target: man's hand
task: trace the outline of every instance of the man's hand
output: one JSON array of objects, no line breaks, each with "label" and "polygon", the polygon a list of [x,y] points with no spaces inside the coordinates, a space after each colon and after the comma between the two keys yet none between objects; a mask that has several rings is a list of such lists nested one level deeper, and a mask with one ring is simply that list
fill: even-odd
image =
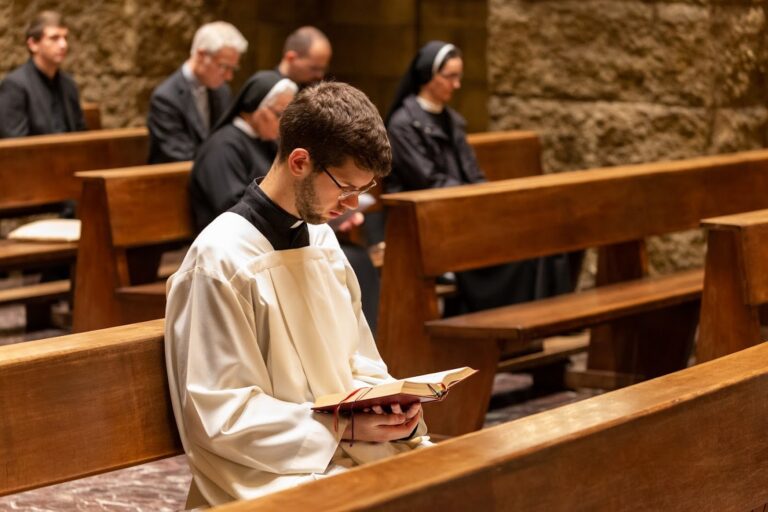
[{"label": "man's hand", "polygon": [[[421,417],[421,403],[413,403],[404,413],[399,403],[391,404],[392,413],[387,413],[379,406],[373,406],[373,412],[356,413],[354,417],[355,430],[354,435],[354,440],[373,442],[387,442],[402,439],[410,435],[416,427]],[[342,438],[349,441],[352,437],[351,426],[352,422],[348,423]]]},{"label": "man's hand", "polygon": [[361,225],[364,221],[364,216],[361,212],[356,212],[352,214],[345,220],[337,226],[336,230],[340,232],[346,232],[357,226]]}]

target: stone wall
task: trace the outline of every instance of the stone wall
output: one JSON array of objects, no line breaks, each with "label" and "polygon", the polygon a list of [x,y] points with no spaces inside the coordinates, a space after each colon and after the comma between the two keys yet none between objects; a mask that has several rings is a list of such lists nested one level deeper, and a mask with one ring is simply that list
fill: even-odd
[{"label": "stone wall", "polygon": [[399,79],[418,47],[430,38],[444,38],[458,43],[467,55],[466,85],[456,99],[456,105],[466,113],[471,131],[481,131],[487,128],[487,84],[485,58],[487,0],[172,0],[161,2],[146,0],[104,0],[88,3],[72,0],[0,0],[0,51],[6,56],[0,64],[0,77],[28,59],[23,34],[30,19],[41,9],[54,8],[65,14],[70,30],[70,54],[64,68],[75,76],[84,100],[100,103],[104,128],[144,125],[151,90],[179,66],[187,56],[194,31],[202,23],[216,19],[224,19],[236,25],[249,41],[249,50],[241,60],[241,69],[232,84],[235,90],[255,71],[274,67],[279,60],[285,36],[302,24],[315,24],[327,33],[335,49],[329,75],[357,86],[366,92],[382,111],[386,109]]},{"label": "stone wall", "polygon": [[198,25],[217,17],[219,7],[205,0],[175,0],[160,2],[145,0],[102,0],[98,2],[83,2],[74,0],[44,1],[0,0],[0,15],[4,21],[0,31],[0,49],[5,57],[0,64],[0,76],[24,62],[28,57],[23,33],[30,21],[39,10],[54,8],[64,15],[70,30],[70,52],[64,67],[73,75],[80,88],[82,100],[100,103],[103,127],[137,126],[144,124],[149,96],[153,88],[177,67],[188,53],[191,39]]},{"label": "stone wall", "polygon": [[[529,128],[541,132],[544,142],[544,164],[547,172],[673,159],[765,147],[768,118],[768,92],[766,80],[768,29],[766,25],[766,1],[684,0],[555,0],[547,1],[489,0],[488,35],[489,108],[491,129]],[[651,254],[655,271],[701,264],[703,240],[699,232],[653,240]]]}]

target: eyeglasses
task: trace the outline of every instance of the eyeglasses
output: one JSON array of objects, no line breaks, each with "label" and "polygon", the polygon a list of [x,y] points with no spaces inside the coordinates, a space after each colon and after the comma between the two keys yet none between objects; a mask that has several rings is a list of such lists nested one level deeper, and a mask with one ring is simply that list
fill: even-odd
[{"label": "eyeglasses", "polygon": [[346,186],[342,186],[327,169],[321,168],[322,171],[328,175],[328,176],[333,182],[340,190],[339,196],[338,198],[340,201],[348,198],[354,196],[358,196],[362,194],[367,192],[376,186],[377,182],[373,180],[367,185],[361,188],[358,188]]},{"label": "eyeglasses", "polygon": [[226,63],[220,62],[218,56],[209,52],[205,52],[209,57],[223,73],[228,71],[234,73],[240,70],[239,65],[231,65]]},{"label": "eyeglasses", "polygon": [[461,82],[463,78],[463,73],[438,73],[440,76],[452,82],[456,81]]}]

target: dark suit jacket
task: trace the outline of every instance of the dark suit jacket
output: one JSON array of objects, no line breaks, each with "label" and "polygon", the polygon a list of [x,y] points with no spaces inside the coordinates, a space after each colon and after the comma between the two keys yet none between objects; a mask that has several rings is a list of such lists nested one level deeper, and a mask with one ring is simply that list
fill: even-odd
[{"label": "dark suit jacket", "polygon": [[[7,75],[0,85],[0,137],[15,137],[53,133],[51,105],[51,92],[31,59]],[[68,132],[85,130],[86,126],[80,104],[78,89],[70,75],[59,71],[59,84],[63,101],[64,121]]]},{"label": "dark suit jacket", "polygon": [[[180,68],[154,90],[151,97],[147,123],[150,134],[150,150],[148,162],[153,163],[193,160],[197,149],[208,134],[196,108],[192,91]],[[230,88],[225,84],[217,89],[208,91],[209,106],[211,115],[210,124],[212,129],[219,117],[223,115],[230,101]]]}]

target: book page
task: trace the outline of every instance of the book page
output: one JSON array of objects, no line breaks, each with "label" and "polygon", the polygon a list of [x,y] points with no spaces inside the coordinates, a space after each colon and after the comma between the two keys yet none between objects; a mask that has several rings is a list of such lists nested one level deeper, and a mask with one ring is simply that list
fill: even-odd
[{"label": "book page", "polygon": [[410,383],[431,384],[439,384],[444,382],[447,384],[454,380],[460,380],[474,373],[476,371],[466,367],[462,367],[449,370],[407,378],[403,380]]}]

